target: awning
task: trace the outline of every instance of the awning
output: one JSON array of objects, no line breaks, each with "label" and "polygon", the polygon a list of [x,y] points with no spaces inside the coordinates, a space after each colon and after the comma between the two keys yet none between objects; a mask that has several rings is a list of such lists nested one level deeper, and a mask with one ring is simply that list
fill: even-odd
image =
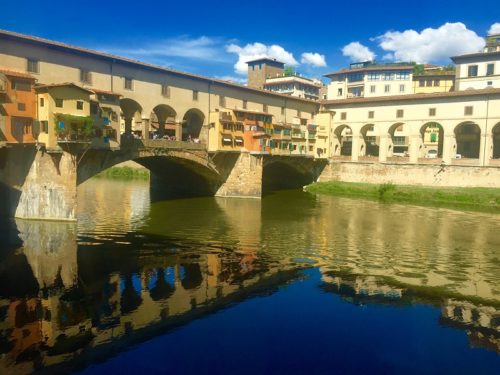
[{"label": "awning", "polygon": [[238,138],[236,138],[235,141],[237,143],[243,143],[243,140]]},{"label": "awning", "polygon": [[224,136],[223,141],[227,142],[231,142],[233,140],[231,138],[225,137]]}]

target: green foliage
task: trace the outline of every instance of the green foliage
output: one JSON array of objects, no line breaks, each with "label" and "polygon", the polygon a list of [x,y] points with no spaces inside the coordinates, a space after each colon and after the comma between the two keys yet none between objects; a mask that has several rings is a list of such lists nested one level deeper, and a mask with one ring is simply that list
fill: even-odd
[{"label": "green foliage", "polygon": [[500,213],[500,189],[494,188],[468,188],[409,186],[395,185],[390,183],[378,185],[373,184],[342,182],[335,181],[329,182],[315,183],[307,186],[305,190],[312,193],[324,194],[338,196],[359,197],[387,202],[394,202],[409,203],[428,206],[442,206],[462,209],[495,212]]},{"label": "green foliage", "polygon": [[285,66],[283,73],[285,77],[292,76],[296,74],[295,69],[291,66]]},{"label": "green foliage", "polygon": [[[93,136],[94,132],[93,123],[93,119],[89,116],[77,116],[66,114],[57,113],[54,114],[55,126],[55,132],[58,138],[58,139],[75,140],[82,140],[89,141]],[[60,127],[60,122],[64,123],[64,127]]]},{"label": "green foliage", "polygon": [[144,169],[140,169],[128,167],[112,167],[96,175],[97,178],[101,178],[122,179],[126,180],[129,179],[141,179],[148,180],[150,176],[149,170]]},{"label": "green foliage", "polygon": [[424,65],[422,64],[415,64],[413,71],[413,74],[420,75],[424,73]]}]

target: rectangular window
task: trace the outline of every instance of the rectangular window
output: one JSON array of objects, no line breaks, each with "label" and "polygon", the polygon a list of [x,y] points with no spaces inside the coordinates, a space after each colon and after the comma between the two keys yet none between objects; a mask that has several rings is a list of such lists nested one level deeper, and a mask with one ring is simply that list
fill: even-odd
[{"label": "rectangular window", "polygon": [[346,120],[347,116],[347,113],[345,112],[341,112],[341,120]]},{"label": "rectangular window", "polygon": [[402,118],[404,114],[404,110],[400,109],[398,109],[396,115],[397,118]]},{"label": "rectangular window", "polygon": [[441,80],[438,79],[434,80],[434,85],[435,87],[439,87],[440,85],[440,81]]},{"label": "rectangular window", "polygon": [[87,70],[81,69],[80,70],[80,81],[85,84],[91,84],[91,72]]},{"label": "rectangular window", "polygon": [[489,76],[494,75],[494,64],[492,63],[488,64],[487,65],[487,70],[486,75]]},{"label": "rectangular window", "polygon": [[40,98],[40,107],[44,107],[44,98]]},{"label": "rectangular window", "polygon": [[77,110],[83,110],[83,101],[77,101],[76,104]]},{"label": "rectangular window", "polygon": [[26,104],[24,103],[18,103],[17,108],[18,106],[18,111],[25,111],[26,109]]},{"label": "rectangular window", "polygon": [[193,90],[192,95],[193,101],[198,101],[198,94],[199,94],[198,90]]},{"label": "rectangular window", "polygon": [[399,92],[401,93],[405,92],[405,86],[404,84],[400,84],[399,88]]},{"label": "rectangular window", "polygon": [[464,111],[464,115],[472,115],[473,113],[473,106],[465,106]]},{"label": "rectangular window", "polygon": [[125,77],[124,80],[124,89],[131,90],[133,89],[133,82],[131,78],[129,78]]},{"label": "rectangular window", "polygon": [[268,105],[267,104],[263,104],[263,112],[266,112],[267,114],[268,110]]},{"label": "rectangular window", "polygon": [[13,81],[12,82],[12,89],[18,91],[23,91],[30,92],[31,90],[31,82],[27,80],[15,80]]},{"label": "rectangular window", "polygon": [[390,85],[385,85],[384,87],[384,91],[385,93],[389,93],[390,91]]},{"label": "rectangular window", "polygon": [[425,85],[425,80],[421,79],[419,81],[419,87],[424,87]]},{"label": "rectangular window", "polygon": [[369,119],[373,119],[374,117],[374,111],[369,111],[368,113],[368,117]]},{"label": "rectangular window", "polygon": [[468,77],[476,77],[478,74],[478,66],[476,65],[469,65],[468,68]]},{"label": "rectangular window", "polygon": [[247,109],[247,100],[243,100],[243,109]]},{"label": "rectangular window", "polygon": [[225,107],[226,105],[226,100],[225,96],[220,95],[219,98],[219,106],[221,107]]},{"label": "rectangular window", "polygon": [[375,89],[376,91],[376,86],[375,85],[371,85],[370,88],[370,93],[375,93],[376,92]]},{"label": "rectangular window", "polygon": [[342,96],[343,92],[342,88],[339,88],[338,91],[338,96]]},{"label": "rectangular window", "polygon": [[429,116],[431,117],[436,115],[436,108],[429,108]]},{"label": "rectangular window", "polygon": [[39,61],[32,59],[27,59],[27,71],[31,73],[39,73]]},{"label": "rectangular window", "polygon": [[427,87],[431,87],[432,86],[432,82],[434,82],[430,79],[429,79],[427,80],[426,81],[426,85]]},{"label": "rectangular window", "polygon": [[170,87],[168,85],[164,84],[161,87],[161,95],[167,98],[170,98]]},{"label": "rectangular window", "polygon": [[56,97],[55,102],[55,106],[59,108],[62,108],[63,106],[63,99],[57,99]]},{"label": "rectangular window", "polygon": [[48,133],[48,121],[41,121],[41,131],[45,133]]}]

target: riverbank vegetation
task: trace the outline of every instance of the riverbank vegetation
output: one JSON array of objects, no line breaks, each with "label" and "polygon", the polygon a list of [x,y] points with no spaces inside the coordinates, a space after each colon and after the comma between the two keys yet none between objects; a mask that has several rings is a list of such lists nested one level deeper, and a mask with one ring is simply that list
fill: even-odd
[{"label": "riverbank vegetation", "polygon": [[140,168],[133,168],[125,166],[123,167],[114,167],[107,169],[95,176],[98,178],[125,179],[137,179],[148,180],[150,176],[149,170]]},{"label": "riverbank vegetation", "polygon": [[411,186],[388,184],[376,185],[378,184],[356,183],[332,181],[334,182],[321,182],[312,184],[305,187],[306,192],[339,196],[354,197],[358,197],[387,202],[409,203],[421,205],[444,206],[450,206],[458,208],[497,212],[500,213],[500,189],[494,188],[466,188]]}]

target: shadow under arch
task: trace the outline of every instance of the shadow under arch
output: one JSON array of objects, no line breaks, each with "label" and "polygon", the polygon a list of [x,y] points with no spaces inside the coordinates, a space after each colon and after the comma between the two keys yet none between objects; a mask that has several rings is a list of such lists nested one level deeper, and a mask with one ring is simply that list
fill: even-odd
[{"label": "shadow under arch", "polygon": [[203,124],[205,120],[205,116],[203,112],[196,108],[192,108],[185,112],[183,117],[183,121],[182,140],[194,139],[198,139],[203,136],[202,132]]},{"label": "shadow under arch", "polygon": [[263,166],[262,183],[262,193],[266,194],[272,191],[287,189],[300,188],[311,183],[315,180],[316,175],[314,166],[310,165],[301,165],[305,162],[292,158],[282,159],[280,158],[265,162]]},{"label": "shadow under arch", "polygon": [[[403,154],[408,152],[408,134],[404,131],[405,123],[401,122],[396,122],[389,127],[388,131],[391,141],[388,147],[389,154],[395,153],[399,153]],[[397,133],[400,132],[400,134]]]},{"label": "shadow under arch", "polygon": [[481,130],[479,126],[475,123],[471,121],[467,121],[459,124],[454,128],[455,138],[456,136],[456,153],[460,155],[465,158],[469,158],[478,159],[480,151],[480,142]]},{"label": "shadow under arch", "polygon": [[370,156],[379,156],[379,138],[376,132],[375,124],[366,124],[361,128],[360,133],[363,139],[365,149],[361,151],[361,155]]},{"label": "shadow under arch", "polygon": [[424,148],[428,150],[437,150],[437,157],[442,157],[443,150],[444,134],[444,130],[441,124],[437,122],[430,121],[422,125],[420,129],[421,140]]},{"label": "shadow under arch", "polygon": [[333,155],[336,156],[352,156],[352,139],[353,131],[351,127],[345,124],[342,124],[335,128],[334,133],[338,141],[338,144],[334,146]]},{"label": "shadow under arch", "polygon": [[125,133],[128,134],[132,133],[133,127],[133,122],[135,117],[140,116],[143,110],[141,105],[133,99],[129,98],[121,98],[120,101],[120,106],[123,116],[125,123]]},{"label": "shadow under arch", "polygon": [[157,129],[159,137],[163,137],[165,134],[172,138],[177,136],[176,132],[177,122],[176,124],[177,113],[174,108],[168,105],[164,104],[159,104],[153,108],[150,117],[153,130]]},{"label": "shadow under arch", "polygon": [[499,121],[492,129],[492,155],[493,159],[500,159],[500,123]]},{"label": "shadow under arch", "polygon": [[150,171],[150,190],[152,202],[175,198],[186,197],[213,196],[221,183],[219,174],[215,171],[192,160],[179,158],[168,156],[148,156],[133,160]]}]

